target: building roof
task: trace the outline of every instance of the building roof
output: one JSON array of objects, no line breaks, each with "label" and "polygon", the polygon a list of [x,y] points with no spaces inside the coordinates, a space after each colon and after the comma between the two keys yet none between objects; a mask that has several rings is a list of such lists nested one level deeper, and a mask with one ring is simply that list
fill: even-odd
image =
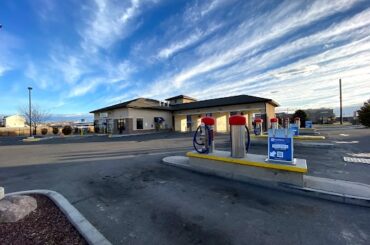
[{"label": "building roof", "polygon": [[[192,102],[179,104],[168,106],[162,106],[158,100],[149,99],[145,98],[139,98],[121,103],[92,111],[90,113],[102,112],[121,108],[139,108],[146,109],[167,110],[171,111],[184,110],[204,108],[211,107],[232,105],[256,103],[260,102],[269,103],[275,106],[279,106],[279,104],[273,100],[265,98],[246,95],[237,95],[239,96],[234,96],[212,99]],[[177,97],[173,97],[172,100]]]},{"label": "building roof", "polygon": [[210,107],[223,106],[241,104],[245,104],[262,102],[269,103],[275,106],[279,106],[279,104],[271,99],[246,95],[236,95],[238,96],[233,96],[220,98],[205,100],[193,102],[174,105],[172,107],[173,110],[181,110],[196,109]]},{"label": "building roof", "polygon": [[197,99],[184,95],[180,95],[176,96],[165,99],[167,101],[178,99],[188,99],[192,100],[197,101]]},{"label": "building roof", "polygon": [[91,113],[101,112],[122,108],[142,108],[149,109],[166,110],[170,110],[168,106],[162,106],[160,105],[160,101],[152,99],[146,98],[138,98],[136,99],[135,99],[124,102],[110,106],[98,109],[90,112]]},{"label": "building roof", "polygon": [[22,115],[16,114],[13,115],[5,116],[2,118],[5,119],[13,117],[17,117],[26,118]]}]

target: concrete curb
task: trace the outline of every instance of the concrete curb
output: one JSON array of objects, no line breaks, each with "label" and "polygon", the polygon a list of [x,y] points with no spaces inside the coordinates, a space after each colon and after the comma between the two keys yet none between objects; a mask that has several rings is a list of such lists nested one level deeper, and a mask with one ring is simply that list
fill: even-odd
[{"label": "concrete curb", "polygon": [[148,135],[158,134],[160,133],[153,132],[151,133],[145,133],[129,134],[112,134],[107,136],[110,138],[117,138],[126,137],[133,136]]},{"label": "concrete curb", "polygon": [[77,135],[61,135],[46,137],[49,139],[57,139],[61,138],[62,139],[67,138],[82,137],[88,137],[95,136],[91,134],[79,135],[75,134]]},{"label": "concrete curb", "polygon": [[26,138],[21,140],[24,142],[37,142],[46,140],[55,139],[63,139],[67,138],[82,137],[89,137],[94,135],[65,135],[61,136],[59,135],[57,136],[52,136],[37,138],[31,138],[33,139]]},{"label": "concrete curb", "polygon": [[65,215],[72,224],[90,245],[111,245],[111,243],[92,225],[73,205],[72,206],[66,198],[59,193],[54,191],[48,190],[27,190],[29,191],[24,191],[9,193],[4,196],[16,195],[39,194],[44,195],[51,199],[60,209]]},{"label": "concrete curb", "polygon": [[21,140],[24,142],[36,142],[41,141],[41,138],[34,138],[30,139],[26,138]]},{"label": "concrete curb", "polygon": [[[305,182],[310,182],[307,186],[303,187],[279,182],[267,181],[251,178],[245,178],[245,180],[237,180],[233,178],[233,176],[223,174],[215,171],[205,170],[206,169],[201,170],[192,166],[188,162],[188,157],[182,156],[170,156],[162,159],[162,163],[168,165],[185,169],[190,171],[212,176],[217,176],[222,178],[245,182],[251,184],[281,191],[284,191],[296,194],[317,198],[333,201],[346,204],[358,205],[359,206],[370,207],[370,185],[338,180],[332,180],[329,179],[311,176],[307,176]],[[334,182],[340,182],[338,186],[342,189],[342,186],[347,186],[347,190],[353,191],[353,193],[360,194],[366,189],[367,193],[362,194],[362,196],[336,192],[339,187],[333,188],[333,183]],[[332,183],[326,185],[327,180],[330,180]]]}]

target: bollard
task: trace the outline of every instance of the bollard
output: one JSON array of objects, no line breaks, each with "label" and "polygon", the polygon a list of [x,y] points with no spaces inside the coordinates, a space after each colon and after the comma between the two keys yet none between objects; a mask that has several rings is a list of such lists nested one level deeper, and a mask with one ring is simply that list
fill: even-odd
[{"label": "bollard", "polygon": [[291,118],[287,117],[285,118],[284,119],[284,128],[289,128],[290,126],[290,119]]},{"label": "bollard", "polygon": [[284,118],[284,122],[285,134],[287,137],[288,133],[290,126],[290,121],[289,117],[285,117],[287,118]]},{"label": "bollard", "polygon": [[255,134],[258,135],[263,135],[263,129],[262,127],[263,119],[258,118],[256,119],[255,120],[255,126],[257,130],[255,130]]},{"label": "bollard", "polygon": [[270,120],[271,124],[271,128],[273,133],[274,136],[275,134],[276,129],[278,129],[278,119],[276,118],[271,118]]},{"label": "bollard", "polygon": [[231,157],[238,158],[243,158],[245,157],[246,149],[246,141],[245,137],[246,131],[245,126],[246,128],[246,118],[243,116],[238,115],[234,115],[229,118],[229,123],[231,131]]},{"label": "bollard", "polygon": [[300,128],[301,122],[299,117],[295,117],[294,120],[295,124],[299,127],[297,128]]}]

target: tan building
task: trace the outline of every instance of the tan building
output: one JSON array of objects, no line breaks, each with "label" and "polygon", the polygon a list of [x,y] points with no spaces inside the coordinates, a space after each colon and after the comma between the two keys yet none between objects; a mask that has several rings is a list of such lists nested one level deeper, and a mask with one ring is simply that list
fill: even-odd
[{"label": "tan building", "polygon": [[18,115],[14,115],[10,116],[4,117],[3,122],[4,126],[8,128],[12,128],[25,127],[26,125],[26,120],[24,116]]},{"label": "tan building", "polygon": [[275,117],[275,108],[279,105],[273,100],[254,96],[242,95],[198,101],[196,99],[183,95],[169,98],[164,102],[151,99],[140,98],[111,106],[92,111],[94,118],[95,125],[99,128],[101,132],[116,133],[129,133],[146,130],[157,130],[170,129],[181,132],[186,132],[195,131],[200,124],[201,117],[206,116],[212,116],[216,119],[215,132],[229,132],[228,119],[230,115],[238,114],[246,116],[248,128],[252,128],[252,123],[255,118],[263,118],[265,130],[269,125],[269,119]]}]

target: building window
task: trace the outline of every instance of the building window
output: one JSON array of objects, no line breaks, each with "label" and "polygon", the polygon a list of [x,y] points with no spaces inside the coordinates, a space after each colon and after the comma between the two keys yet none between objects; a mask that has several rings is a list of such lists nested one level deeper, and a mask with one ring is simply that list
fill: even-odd
[{"label": "building window", "polygon": [[143,118],[137,118],[136,121],[136,129],[138,130],[143,129]]},{"label": "building window", "polygon": [[236,111],[231,111],[230,114],[230,116],[238,115],[238,112]]}]

